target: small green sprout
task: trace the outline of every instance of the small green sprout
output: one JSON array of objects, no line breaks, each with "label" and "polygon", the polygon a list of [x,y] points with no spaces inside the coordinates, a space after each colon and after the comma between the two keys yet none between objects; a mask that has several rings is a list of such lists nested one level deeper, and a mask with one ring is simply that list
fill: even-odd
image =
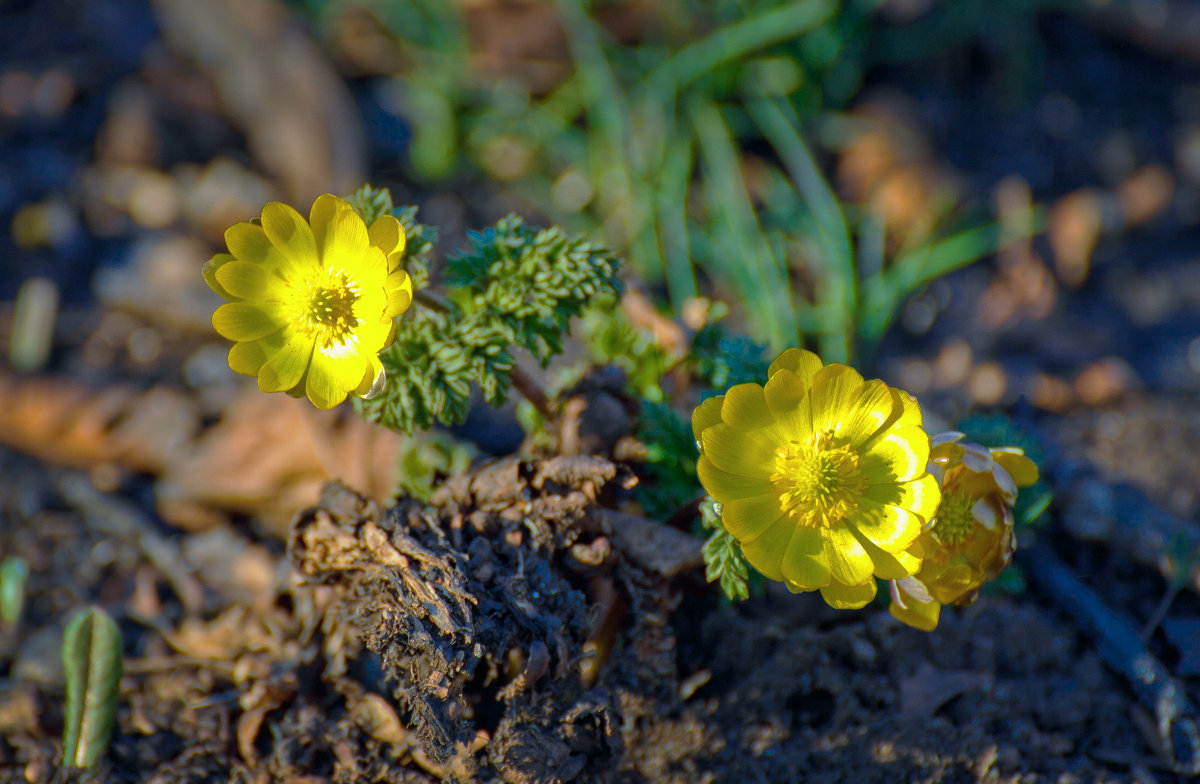
[{"label": "small green sprout", "polygon": [[107,748],[115,718],[122,668],[122,638],[116,623],[101,608],[94,606],[78,613],[67,627],[63,637],[62,657],[66,682],[66,702],[64,736],[64,761],[67,768],[89,768],[96,763]]},{"label": "small green sprout", "polygon": [[0,623],[10,626],[14,626],[18,624],[23,613],[26,594],[26,585],[29,573],[28,568],[23,559],[15,556],[8,556],[0,565]]}]

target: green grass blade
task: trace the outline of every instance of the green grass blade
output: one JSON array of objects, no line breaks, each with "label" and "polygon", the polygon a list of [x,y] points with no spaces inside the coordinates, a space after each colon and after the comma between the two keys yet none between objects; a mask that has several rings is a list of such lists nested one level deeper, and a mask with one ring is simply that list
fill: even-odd
[{"label": "green grass blade", "polygon": [[1024,226],[1024,232],[1016,234],[1002,234],[1000,226],[994,224],[962,231],[917,249],[905,252],[888,267],[869,288],[872,293],[871,300],[866,303],[862,326],[863,337],[870,340],[878,340],[886,329],[900,303],[916,289],[942,276],[994,253],[1006,242],[1027,238],[1041,231],[1044,224],[1044,215],[1040,209],[1030,208],[1029,216],[1013,221],[1013,225]]},{"label": "green grass blade", "polygon": [[683,48],[654,70],[647,78],[647,88],[656,99],[664,104],[672,104],[683,89],[696,79],[721,64],[742,59],[763,48],[789,40],[813,29],[830,18],[840,4],[834,0],[796,0],[720,28],[707,36]]},{"label": "green grass blade", "polygon": [[657,228],[665,266],[665,275],[672,304],[678,314],[686,301],[697,296],[697,286],[690,252],[689,229],[687,214],[688,198],[695,162],[695,142],[689,138],[668,150],[660,181],[661,185],[657,195]]},{"label": "green grass blade", "polygon": [[798,121],[791,109],[777,99],[757,99],[746,105],[749,113],[778,154],[813,216],[819,237],[819,246],[826,250],[823,283],[824,290],[820,296],[822,304],[830,305],[835,322],[828,325],[821,340],[821,353],[826,362],[847,362],[850,358],[855,315],[857,308],[857,278],[854,256],[846,220],[838,199],[820,171],[807,145],[798,131]]},{"label": "green grass blade", "polygon": [[707,173],[706,192],[712,209],[718,247],[727,260],[723,264],[713,263],[732,275],[740,289],[739,300],[758,306],[747,314],[765,339],[777,350],[798,343],[791,287],[786,272],[772,253],[765,239],[738,165],[737,149],[719,108],[708,102],[698,102],[692,113]]}]

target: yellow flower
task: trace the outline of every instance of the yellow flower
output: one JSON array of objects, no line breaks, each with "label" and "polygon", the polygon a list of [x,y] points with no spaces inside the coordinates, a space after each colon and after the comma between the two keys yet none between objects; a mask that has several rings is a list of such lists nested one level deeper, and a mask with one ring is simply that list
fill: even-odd
[{"label": "yellow flower", "polygon": [[1018,488],[1032,485],[1038,478],[1037,466],[1019,449],[1010,447],[989,450],[976,444],[959,443],[962,433],[949,433],[934,437],[930,468],[942,486],[942,500],[932,525],[918,540],[924,560],[916,575],[892,581],[890,613],[906,624],[927,631],[936,628],[943,604],[969,605],[974,602],[983,583],[998,576],[1009,564],[1016,546],[1012,508],[1016,500]]},{"label": "yellow flower", "polygon": [[737,540],[749,563],[769,578],[782,581],[794,592],[820,590],[825,601],[837,608],[861,607],[875,597],[875,578],[892,579],[911,575],[918,569],[921,555],[910,551],[937,506],[940,494],[936,480],[926,470],[931,445],[914,398],[877,380],[866,381],[852,368],[839,364],[824,365],[813,353],[791,348],[771,363],[765,387],[751,383],[734,386],[724,395],[708,399],[694,412],[692,423],[701,454],[697,470],[704,488],[720,504],[723,527]]},{"label": "yellow flower", "polygon": [[235,372],[256,377],[263,392],[285,391],[296,397],[306,396],[320,409],[336,407],[350,394],[368,396],[382,385],[383,369],[377,354],[394,340],[395,318],[410,306],[413,294],[411,279],[400,265],[405,245],[405,232],[397,219],[385,214],[368,227],[349,203],[326,193],[313,202],[308,223],[291,206],[273,201],[264,207],[259,221],[238,223],[224,234],[230,253],[216,255],[203,269],[208,285],[228,302],[214,311],[213,326],[220,335],[235,341],[227,360]]}]

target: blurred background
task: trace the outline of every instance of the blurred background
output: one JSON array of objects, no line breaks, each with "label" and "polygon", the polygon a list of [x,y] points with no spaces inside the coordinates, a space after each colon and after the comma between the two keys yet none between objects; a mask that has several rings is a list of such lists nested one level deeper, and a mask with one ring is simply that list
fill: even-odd
[{"label": "blurred background", "polygon": [[[289,607],[288,523],[332,475],[383,501],[397,489],[427,497],[432,476],[461,471],[476,454],[512,452],[524,435],[511,412],[467,421],[468,446],[440,432],[409,439],[367,425],[348,408],[322,413],[233,375],[209,320],[218,301],[199,274],[231,224],[257,216],[265,201],[284,200],[305,211],[315,195],[381,185],[441,232],[433,263],[509,212],[603,240],[626,260],[627,296],[619,309],[578,319],[583,340],[543,379],[554,389],[576,381],[567,364],[616,360],[639,397],[689,410],[661,384],[666,367],[705,336],[706,362],[736,376],[720,359],[803,345],[919,395],[931,431],[958,424],[985,443],[1023,445],[1041,464],[1055,499],[1051,542],[1111,605],[1146,625],[1144,635],[1176,673],[1196,675],[1200,549],[1200,406],[1200,0],[67,0],[0,0],[0,480],[0,554],[28,569],[31,625],[0,639],[0,696],[14,709],[0,715],[0,735],[57,736],[19,682],[58,690],[57,647],[65,613],[86,602],[106,603],[122,618],[128,655],[229,659],[262,651],[262,673],[295,654]],[[1003,695],[956,703],[953,687],[923,705],[958,704],[962,727],[977,727],[976,708],[1006,728],[1026,721],[1031,770],[1068,771],[1095,748],[1119,749],[1117,768],[1150,755],[1155,733],[1129,730],[1130,700],[1054,612],[1025,599],[1017,569],[984,610],[943,621],[962,659],[947,654],[940,666],[959,668],[977,654],[1019,694],[1053,703],[1012,706]],[[0,742],[0,763],[44,781],[54,744],[30,741],[20,752]],[[976,736],[935,726],[929,748],[965,748],[963,760],[987,757]],[[846,660],[874,673],[875,650],[842,618]],[[799,735],[822,711],[779,691]],[[156,713],[125,713],[123,728],[168,726],[178,702]],[[893,631],[894,649],[936,661],[940,647]],[[764,721],[748,744],[755,759],[789,731]],[[828,720],[847,691],[837,675],[827,684]],[[673,438],[692,449],[687,423],[642,440]],[[864,699],[867,728],[895,707]],[[682,497],[696,494],[691,465],[677,467]],[[733,655],[729,684],[756,654]],[[727,641],[766,638],[731,624]],[[204,700],[227,681],[202,676]],[[278,705],[266,691],[256,721]],[[1075,680],[1078,650],[1092,668]]]}]

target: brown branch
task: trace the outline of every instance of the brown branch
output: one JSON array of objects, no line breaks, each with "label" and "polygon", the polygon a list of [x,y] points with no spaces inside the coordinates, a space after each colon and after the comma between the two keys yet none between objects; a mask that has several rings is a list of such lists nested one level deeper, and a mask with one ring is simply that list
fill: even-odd
[{"label": "brown branch", "polygon": [[546,420],[551,420],[554,416],[554,410],[550,399],[537,381],[518,366],[514,364],[510,374],[513,387],[527,400],[531,403]]}]

